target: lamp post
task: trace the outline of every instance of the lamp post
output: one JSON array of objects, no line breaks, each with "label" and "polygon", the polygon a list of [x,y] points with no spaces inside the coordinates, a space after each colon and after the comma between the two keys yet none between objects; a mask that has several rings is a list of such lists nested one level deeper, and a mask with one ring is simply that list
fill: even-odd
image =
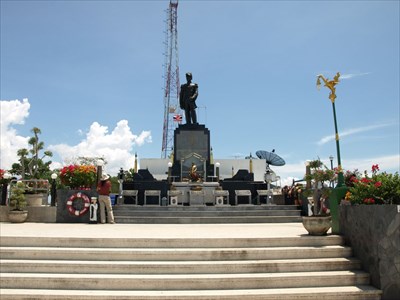
[{"label": "lamp post", "polygon": [[216,168],[216,176],[217,182],[219,182],[220,172],[220,163],[218,162],[215,164]]},{"label": "lamp post", "polygon": [[[329,157],[331,166],[331,170],[333,170],[333,159],[334,159],[333,155],[330,155]],[[333,180],[330,182],[330,186],[333,187],[334,185],[334,180]]]},{"label": "lamp post", "polygon": [[97,163],[97,176],[96,185],[98,184],[102,175],[102,170],[103,172],[102,168],[104,164],[104,161],[102,159],[98,159],[96,165]]},{"label": "lamp post", "polygon": [[5,173],[3,176],[2,190],[1,199],[1,205],[4,206],[6,205],[7,195],[8,186],[9,180],[11,177],[12,176],[8,173]]},{"label": "lamp post", "polygon": [[253,164],[252,157],[253,159],[251,152],[249,158],[250,159],[249,164],[249,173],[253,173]]},{"label": "lamp post", "polygon": [[324,86],[325,86],[330,89],[329,99],[331,100],[332,104],[334,121],[335,131],[335,135],[337,152],[338,168],[338,180],[337,187],[341,187],[344,186],[344,177],[341,164],[340,152],[339,137],[337,124],[336,113],[335,105],[336,93],[336,89],[335,87],[339,82],[340,73],[339,72],[335,75],[333,80],[330,80],[322,75],[318,75],[317,78],[317,87],[319,90],[321,83],[321,78],[324,82]]},{"label": "lamp post", "polygon": [[171,175],[173,163],[170,161],[168,163],[168,183],[171,184]]},{"label": "lamp post", "polygon": [[124,175],[124,171],[122,167],[121,167],[118,174],[119,190],[119,194],[117,204],[123,204],[123,187]]},{"label": "lamp post", "polygon": [[58,176],[56,173],[52,173],[51,176],[52,181],[51,188],[51,206],[56,206],[56,195],[57,197],[56,188],[56,180]]},{"label": "lamp post", "polygon": [[305,163],[306,169],[306,189],[311,189],[311,178],[310,180],[309,175],[311,175],[310,165],[310,161],[308,159]]},{"label": "lamp post", "polygon": [[267,204],[273,204],[273,192],[270,187],[271,182],[277,181],[276,180],[276,176],[274,172],[273,172],[268,168],[266,171],[265,176],[265,180],[267,183],[268,196],[267,200]]}]

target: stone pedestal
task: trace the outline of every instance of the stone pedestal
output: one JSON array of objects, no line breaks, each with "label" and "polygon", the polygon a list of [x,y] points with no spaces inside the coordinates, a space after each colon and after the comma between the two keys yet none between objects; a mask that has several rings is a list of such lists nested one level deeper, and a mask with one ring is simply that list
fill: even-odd
[{"label": "stone pedestal", "polygon": [[189,172],[193,162],[197,167],[197,172],[204,182],[214,174],[214,168],[210,161],[210,131],[203,125],[185,124],[187,125],[181,125],[174,131],[174,160],[171,175],[179,181],[184,181],[185,179],[189,179]]},{"label": "stone pedestal", "polygon": [[172,185],[176,191],[180,191],[177,194],[178,202],[187,205],[199,205],[214,204],[214,196],[213,191],[217,189],[220,185],[216,182],[204,182],[200,183],[184,182],[173,182]]}]

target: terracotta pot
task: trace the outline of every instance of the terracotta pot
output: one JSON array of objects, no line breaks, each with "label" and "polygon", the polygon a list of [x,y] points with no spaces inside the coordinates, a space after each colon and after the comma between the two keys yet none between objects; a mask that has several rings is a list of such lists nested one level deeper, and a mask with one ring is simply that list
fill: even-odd
[{"label": "terracotta pot", "polygon": [[28,216],[28,211],[24,211],[12,210],[13,211],[9,211],[8,216],[10,222],[13,223],[21,223],[25,222]]},{"label": "terracotta pot", "polygon": [[311,216],[307,217],[303,217],[303,225],[310,235],[325,235],[327,232],[331,227],[331,216]]}]

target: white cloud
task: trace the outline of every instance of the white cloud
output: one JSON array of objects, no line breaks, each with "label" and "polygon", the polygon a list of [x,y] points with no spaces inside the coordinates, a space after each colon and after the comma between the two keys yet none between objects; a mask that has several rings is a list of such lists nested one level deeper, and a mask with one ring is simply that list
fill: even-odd
[{"label": "white cloud", "polygon": [[353,73],[345,74],[341,74],[340,77],[341,80],[352,79],[354,77],[369,75],[370,73],[371,72],[367,72],[365,73]]},{"label": "white cloud", "polygon": [[14,125],[24,124],[26,119],[29,115],[30,104],[27,98],[21,101],[17,99],[18,100],[0,100],[0,134],[1,138],[0,149],[0,167],[3,169],[10,169],[13,163],[18,161],[17,152],[19,149],[28,147],[28,141],[29,137],[25,137],[19,136],[17,131],[14,127]]},{"label": "white cloud", "polygon": [[[103,157],[108,163],[105,167],[106,172],[113,174],[118,173],[120,167],[126,169],[133,168],[134,164],[134,154],[132,150],[134,146],[140,146],[146,143],[151,143],[152,141],[150,131],[143,131],[138,135],[133,134],[129,126],[127,120],[120,120],[110,134],[107,126],[103,126],[96,122],[92,123],[89,130],[86,134],[86,138],[78,144],[74,146],[70,146],[65,144],[52,145],[48,148],[58,154],[64,162],[77,157]],[[55,164],[51,167],[59,167],[59,165]]]},{"label": "white cloud", "polygon": [[400,171],[400,154],[396,154],[398,155],[382,156],[372,158],[358,159],[348,160],[344,160],[342,164],[345,169],[350,170],[358,169],[361,172],[367,171],[370,172],[372,165],[378,164],[381,172],[385,172],[392,173]]},{"label": "white cloud", "polygon": [[[369,131],[393,125],[395,123],[381,123],[383,124],[379,124],[367,126],[345,130],[341,133],[339,133],[339,136],[342,137],[351,135],[362,132]],[[335,135],[331,135],[323,137],[316,143],[320,146],[329,142],[335,139]]]}]

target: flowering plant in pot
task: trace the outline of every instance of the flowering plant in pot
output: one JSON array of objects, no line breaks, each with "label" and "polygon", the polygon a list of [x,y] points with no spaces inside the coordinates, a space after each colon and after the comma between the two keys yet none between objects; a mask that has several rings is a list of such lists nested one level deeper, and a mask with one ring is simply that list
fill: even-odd
[{"label": "flowering plant in pot", "polygon": [[313,188],[305,191],[306,196],[312,193],[313,197],[313,216],[329,215],[329,209],[325,202],[328,199],[331,192],[331,188],[329,187],[329,183],[335,181],[336,177],[335,171],[328,168],[318,159],[313,161],[309,162],[309,165],[311,172],[305,176],[306,181],[311,181]]},{"label": "flowering plant in pot", "polygon": [[400,177],[397,172],[393,174],[384,172],[379,173],[379,165],[376,164],[371,167],[371,175],[369,175],[367,171],[364,171],[364,175],[362,176],[358,173],[354,174],[350,179],[351,185],[348,192],[346,193],[345,200],[342,204],[347,204],[358,205],[363,204],[367,205],[380,204],[400,204]]},{"label": "flowering plant in pot", "polygon": [[310,235],[325,235],[331,226],[331,222],[330,211],[326,203],[329,197],[331,190],[327,185],[335,180],[336,175],[334,170],[328,169],[319,159],[309,162],[310,174],[306,174],[305,179],[312,183],[313,188],[304,191],[305,196],[312,194],[313,196],[313,216],[303,217],[303,225]]},{"label": "flowering plant in pot", "polygon": [[96,173],[97,171],[95,166],[91,165],[70,165],[62,168],[60,172],[60,179],[62,184],[68,186],[72,189],[90,189],[96,182]]}]

